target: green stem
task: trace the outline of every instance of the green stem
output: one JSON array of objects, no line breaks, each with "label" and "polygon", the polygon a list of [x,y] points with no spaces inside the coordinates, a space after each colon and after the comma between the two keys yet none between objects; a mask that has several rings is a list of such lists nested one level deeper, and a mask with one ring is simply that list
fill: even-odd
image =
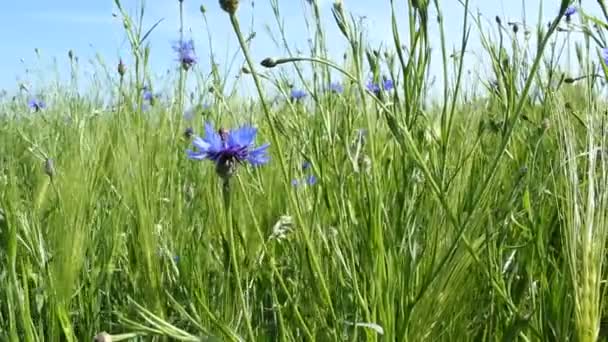
[{"label": "green stem", "polygon": [[[177,130],[181,125],[181,120],[182,116],[181,114],[184,110],[184,95],[186,79],[186,71],[182,65],[180,68],[178,98],[178,121]],[[184,35],[183,34],[184,21],[183,16],[183,1],[179,1],[180,30],[179,31],[180,35],[180,39],[179,43],[183,44]],[[175,132],[175,127],[172,127],[172,132]]]},{"label": "green stem", "polygon": [[225,210],[226,218],[226,224],[229,231],[230,259],[234,273],[237,290],[241,303],[242,309],[244,313],[245,321],[250,342],[251,341],[255,341],[255,337],[251,323],[248,307],[245,298],[242,286],[237,257],[237,250],[235,242],[234,227],[232,215],[232,211],[230,191],[230,185],[229,178],[225,178],[224,181],[222,190]]},{"label": "green stem", "polygon": [[[270,127],[272,140],[276,148],[283,175],[284,186],[288,189],[290,179],[283,152],[281,146],[278,142],[278,135],[270,113],[270,109],[266,101],[261,85],[260,80],[255,69],[255,66],[249,53],[247,45],[240,28],[238,19],[234,13],[229,13],[230,20],[251,73],[259,96],[268,125]],[[319,262],[315,256],[314,249],[309,233],[305,230],[304,237],[306,245],[310,252],[309,255],[311,266],[314,272],[319,275],[318,282],[322,294],[329,308],[333,320],[337,322],[332,303],[332,298],[324,278],[322,276],[321,268]],[[289,191],[289,197],[291,205],[296,209],[295,214],[297,223],[304,227],[304,222],[297,202],[294,196],[293,192]]]}]

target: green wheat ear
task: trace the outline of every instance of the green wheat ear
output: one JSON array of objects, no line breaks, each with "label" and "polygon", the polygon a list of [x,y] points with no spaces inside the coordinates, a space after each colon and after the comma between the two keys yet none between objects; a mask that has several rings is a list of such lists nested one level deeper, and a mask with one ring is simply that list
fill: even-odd
[{"label": "green wheat ear", "polygon": [[608,237],[608,191],[605,186],[608,176],[608,163],[597,151],[605,151],[606,136],[601,127],[601,119],[597,113],[587,113],[587,132],[582,139],[578,138],[572,122],[566,118],[568,114],[560,113],[558,117],[561,130],[564,166],[563,188],[566,198],[561,209],[564,216],[563,243],[570,274],[575,304],[574,308],[576,332],[579,341],[596,341],[599,335],[601,319],[602,297],[601,281],[605,258],[605,244]]}]

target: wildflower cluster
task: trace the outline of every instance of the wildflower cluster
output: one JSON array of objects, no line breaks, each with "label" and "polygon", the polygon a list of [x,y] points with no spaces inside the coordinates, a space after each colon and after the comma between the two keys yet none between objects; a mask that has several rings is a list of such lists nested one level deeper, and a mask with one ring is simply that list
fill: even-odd
[{"label": "wildflower cluster", "polygon": [[390,91],[394,89],[394,84],[392,80],[390,79],[386,79],[381,83],[383,84],[374,83],[373,81],[369,81],[367,85],[367,89],[371,92],[375,94],[377,97],[382,90],[385,91]]}]

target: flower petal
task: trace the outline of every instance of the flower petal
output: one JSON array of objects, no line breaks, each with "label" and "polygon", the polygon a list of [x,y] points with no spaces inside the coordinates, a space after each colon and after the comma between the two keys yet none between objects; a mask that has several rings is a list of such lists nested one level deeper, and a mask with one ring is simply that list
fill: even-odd
[{"label": "flower petal", "polygon": [[228,146],[239,146],[243,147],[252,145],[254,141],[255,137],[257,133],[257,129],[251,126],[242,126],[229,134],[228,139]]},{"label": "flower petal", "polygon": [[222,148],[222,143],[220,135],[218,134],[214,128],[213,124],[209,123],[205,123],[205,136],[204,140],[211,145],[210,149],[211,148],[216,151]]},{"label": "flower petal", "polygon": [[189,149],[185,151],[189,159],[198,160],[203,160],[207,158],[208,158],[208,154],[206,152],[194,151]]},{"label": "flower petal", "polygon": [[248,157],[247,155],[247,160],[253,165],[255,166],[264,164],[268,162],[270,158],[269,157],[267,153],[267,150],[270,145],[271,144],[267,143],[257,148],[250,151]]},{"label": "flower petal", "polygon": [[192,143],[199,151],[207,153],[210,150],[212,146],[209,142],[199,137],[195,137],[192,142]]}]

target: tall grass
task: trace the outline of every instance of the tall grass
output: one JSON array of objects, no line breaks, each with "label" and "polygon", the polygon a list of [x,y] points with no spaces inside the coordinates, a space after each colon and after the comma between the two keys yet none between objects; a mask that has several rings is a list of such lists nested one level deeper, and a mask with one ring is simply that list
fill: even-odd
[{"label": "tall grass", "polygon": [[[391,45],[375,51],[367,44],[361,24],[339,0],[332,7],[334,22],[324,22],[318,1],[301,3],[311,9],[308,27],[313,37],[309,55],[293,53],[281,16],[281,2],[270,0],[285,55],[254,61],[255,39],[240,22],[239,1],[220,0],[222,7],[239,43],[240,78],[253,79],[258,102],[249,102],[227,91],[228,82],[210,55],[212,93],[187,97],[188,79],[205,85],[203,56],[193,68],[175,65],[176,78],[169,99],[146,100],[143,87],[153,87],[148,66],[151,47],[147,42],[155,27],[143,27],[144,6],[134,16],[115,0],[132,50],[132,62],[119,72],[105,66],[113,105],[104,108],[97,97],[77,96],[77,77],[68,85],[45,92],[50,106],[28,114],[26,93],[0,102],[0,341],[231,340],[464,341],[468,340],[595,341],[605,337],[605,258],[608,227],[608,151],[602,83],[608,72],[603,56],[605,20],[587,15],[582,9],[566,23],[567,0],[558,5],[548,26],[539,18],[537,29],[497,20],[489,25],[463,0],[460,50],[449,57],[441,2],[408,0],[405,15],[391,0]],[[270,142],[271,162],[258,168],[240,164],[228,182],[217,174],[215,165],[186,158],[193,136],[204,135],[203,122],[230,129],[249,123],[258,128],[257,142]],[[464,66],[473,31],[478,33],[492,76],[468,85]],[[331,61],[325,28],[336,24],[347,47],[343,61]],[[432,63],[442,63],[441,101],[429,101],[432,86],[429,73]],[[574,46],[577,65],[564,70],[561,55]],[[299,100],[289,98],[296,77],[309,96]],[[565,31],[581,31],[583,39],[562,44]],[[368,81],[381,85],[390,78],[395,88],[374,92]],[[344,91],[328,91],[330,83],[340,80]],[[432,61],[432,46],[439,46],[441,61]],[[206,26],[207,16],[204,6],[200,12]],[[193,119],[183,112],[193,107]],[[76,59],[70,54],[75,76]]]}]

